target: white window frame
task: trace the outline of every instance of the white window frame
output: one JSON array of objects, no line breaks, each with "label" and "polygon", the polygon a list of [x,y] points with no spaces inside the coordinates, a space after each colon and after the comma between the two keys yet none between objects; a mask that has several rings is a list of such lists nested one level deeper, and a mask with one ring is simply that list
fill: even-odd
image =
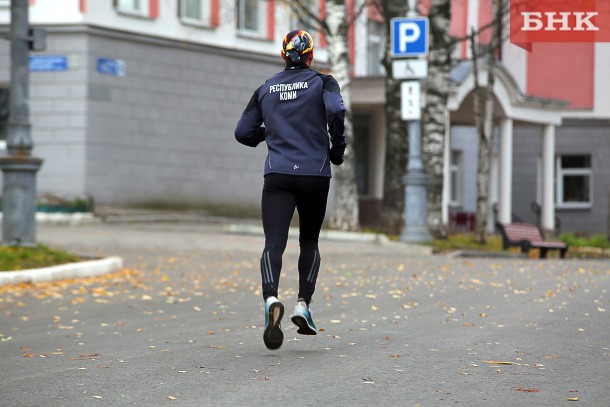
[{"label": "white window frame", "polygon": [[[144,17],[148,17],[149,13],[149,0],[116,0],[116,8],[119,13],[125,14]],[[134,5],[138,1],[139,6]],[[128,4],[131,3],[131,5]]]},{"label": "white window frame", "polygon": [[[385,39],[384,40],[385,35],[383,33],[384,25],[374,20],[368,20],[367,25],[367,44],[366,71],[369,76],[380,76],[385,74],[385,68],[380,62],[376,62],[378,66],[373,67],[370,55],[371,53],[371,48],[372,44],[376,44],[381,51],[380,57],[383,57],[383,51]],[[370,27],[374,24],[381,24],[377,27],[382,29],[382,34],[373,33]]]},{"label": "white window frame", "polygon": [[10,5],[10,0],[0,0],[0,8],[6,8],[4,7],[8,8]]},{"label": "white window frame", "polygon": [[180,20],[186,24],[207,27],[211,26],[211,0],[198,0],[200,7],[200,15],[196,17],[188,16],[186,15],[187,9],[187,0],[180,0]]},{"label": "white window frame", "polygon": [[[452,150],[450,154],[450,161],[449,165],[450,177],[450,186],[451,188],[449,196],[449,205],[452,207],[462,207],[462,190],[463,156],[463,152],[460,150]],[[455,174],[455,190],[454,190],[452,181]],[[454,154],[457,154],[457,162],[453,161]],[[456,200],[452,199],[455,194]]]},{"label": "white window frame", "polygon": [[[562,168],[561,163],[561,158],[565,156],[570,156],[575,154],[567,154],[562,156],[558,155],[556,158],[556,172],[557,176],[556,193],[556,208],[561,209],[588,209],[592,207],[593,191],[592,171],[590,167],[586,168]],[[564,176],[581,176],[588,177],[589,181],[589,189],[588,193],[589,197],[589,202],[563,202],[564,184]],[[591,161],[592,157],[587,154],[582,154],[582,156],[588,156]]]},{"label": "white window frame", "polygon": [[259,38],[265,37],[265,34],[267,26],[267,2],[262,0],[255,0],[257,4],[258,20],[258,26],[256,30],[244,28],[245,24],[245,0],[236,0],[237,2],[236,18],[238,19],[237,24],[237,30],[241,36],[242,35]]}]

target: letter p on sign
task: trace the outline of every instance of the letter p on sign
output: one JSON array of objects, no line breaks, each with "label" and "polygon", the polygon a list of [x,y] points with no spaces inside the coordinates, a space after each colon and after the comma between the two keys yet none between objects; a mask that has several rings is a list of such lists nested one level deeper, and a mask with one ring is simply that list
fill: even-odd
[{"label": "letter p on sign", "polygon": [[398,26],[399,31],[398,35],[399,37],[398,45],[400,53],[407,53],[407,44],[409,43],[413,44],[418,40],[421,35],[421,30],[418,24],[411,22],[407,22]]},{"label": "letter p on sign", "polygon": [[392,44],[391,48],[393,57],[414,57],[427,55],[428,51],[428,19],[425,17],[416,17],[412,18],[395,18],[391,20],[391,40]]}]

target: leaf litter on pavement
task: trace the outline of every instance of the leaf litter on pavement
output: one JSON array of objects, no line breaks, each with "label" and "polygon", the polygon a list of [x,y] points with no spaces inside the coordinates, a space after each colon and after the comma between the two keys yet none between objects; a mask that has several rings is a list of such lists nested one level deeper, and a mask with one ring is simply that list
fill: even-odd
[{"label": "leaf litter on pavement", "polygon": [[[285,327],[287,347],[293,342],[300,348],[321,349],[338,358],[348,359],[362,352],[380,352],[388,361],[409,363],[410,353],[445,353],[446,340],[417,349],[409,339],[409,332],[421,317],[436,320],[439,329],[459,329],[472,332],[502,329],[507,326],[523,326],[533,330],[545,329],[540,320],[530,319],[526,314],[519,320],[508,320],[497,312],[503,303],[527,301],[532,307],[542,307],[549,313],[561,312],[568,308],[571,298],[585,289],[599,294],[591,297],[590,312],[605,313],[607,290],[594,290],[596,277],[607,279],[610,271],[593,267],[574,270],[567,265],[548,269],[543,263],[523,261],[511,263],[491,264],[483,271],[470,260],[434,265],[388,261],[381,258],[364,267],[356,262],[326,263],[321,273],[314,305],[319,312],[315,316],[321,331],[317,338],[290,339],[290,327]],[[192,259],[175,256],[157,259],[154,263],[139,267],[142,271],[128,269],[102,277],[0,288],[0,305],[24,323],[29,320],[25,298],[69,304],[75,307],[88,302],[102,303],[121,299],[146,305],[144,314],[161,323],[179,319],[183,316],[171,310],[175,306],[186,305],[181,310],[201,315],[217,325],[207,327],[196,341],[198,348],[225,354],[233,352],[234,345],[226,334],[238,329],[255,329],[253,336],[259,342],[263,324],[262,318],[242,321],[238,299],[260,307],[260,280],[257,257],[234,259],[231,254],[226,254],[221,272],[207,273],[213,266],[205,263],[189,274],[182,271],[192,266]],[[564,357],[548,349],[546,354],[508,357],[506,352],[493,352],[498,343],[477,344],[465,351],[464,366],[454,373],[482,377],[500,374],[521,374],[522,369],[553,369],[553,362]],[[118,318],[102,322],[101,326],[119,331],[130,330],[146,336],[144,329]],[[295,275],[283,275],[281,295],[285,298],[296,297]],[[76,331],[80,323],[60,315],[50,321],[58,329]],[[473,293],[469,303],[458,303],[448,294],[458,289]],[[69,360],[76,361],[96,360],[98,353],[70,353]],[[22,354],[28,358],[42,358],[53,355],[49,350],[38,350]],[[378,348],[374,349],[357,338],[371,334],[376,335]],[[536,281],[537,272],[552,276],[553,285],[543,286]],[[168,351],[168,347],[151,337],[149,348],[153,351]],[[539,387],[522,385],[511,388],[518,392],[539,392]],[[363,303],[368,312],[359,315],[353,311],[355,303]],[[3,342],[14,340],[15,332],[0,332]],[[394,364],[388,364],[397,375],[410,370]],[[363,384],[379,384],[363,372],[361,378]],[[248,366],[248,373],[266,371],[260,366]],[[479,299],[482,293],[490,293],[484,304]],[[239,321],[231,329],[228,321]],[[259,343],[261,354],[266,351]]]}]

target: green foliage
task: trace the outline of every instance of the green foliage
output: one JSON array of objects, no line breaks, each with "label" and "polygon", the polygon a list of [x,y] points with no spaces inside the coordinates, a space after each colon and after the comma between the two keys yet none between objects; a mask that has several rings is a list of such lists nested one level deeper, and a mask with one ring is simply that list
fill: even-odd
[{"label": "green foliage", "polygon": [[562,233],[559,237],[560,240],[566,243],[572,247],[587,247],[606,248],[610,248],[610,243],[605,235],[601,234],[596,234],[592,235],[588,238],[581,234],[571,233]]},{"label": "green foliage", "polygon": [[0,271],[14,271],[32,268],[38,268],[80,261],[79,257],[73,254],[58,250],[52,249],[44,245],[39,245],[35,247],[7,246],[0,246]]},{"label": "green foliage", "polygon": [[610,248],[610,243],[606,235],[600,234],[594,234],[596,235],[592,235],[589,239],[589,244],[591,247],[606,248]]}]

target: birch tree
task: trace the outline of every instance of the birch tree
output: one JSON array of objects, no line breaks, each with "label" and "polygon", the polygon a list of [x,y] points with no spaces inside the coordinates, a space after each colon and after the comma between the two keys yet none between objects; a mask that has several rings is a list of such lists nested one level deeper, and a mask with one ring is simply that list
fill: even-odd
[{"label": "birch tree", "polygon": [[401,80],[393,79],[391,48],[390,40],[391,36],[390,22],[393,17],[404,17],[407,12],[407,2],[403,0],[373,0],[372,4],[384,18],[386,31],[386,36],[384,55],[382,62],[386,71],[385,84],[385,120],[386,124],[385,135],[385,153],[384,176],[381,225],[383,230],[387,233],[398,234],[402,229],[404,221],[403,219],[405,191],[403,179],[406,174],[408,150],[408,141],[407,126],[401,115]]},{"label": "birch tree", "polygon": [[[502,41],[502,20],[504,12],[504,0],[493,0],[493,10],[494,19],[491,25],[492,33],[489,45],[480,45],[477,40],[477,34],[473,29],[470,39],[473,62],[474,90],[473,89],[475,125],[478,135],[479,145],[477,175],[476,226],[475,237],[478,242],[485,243],[487,239],[487,223],[489,207],[488,203],[494,131],[493,114],[494,101],[493,90],[495,78],[496,55]],[[485,66],[487,76],[484,88],[479,83],[480,74],[479,64]]]},{"label": "birch tree", "polygon": [[356,183],[355,168],[355,154],[352,153],[354,137],[351,110],[351,89],[350,66],[348,51],[348,29],[353,20],[348,18],[348,12],[345,0],[326,0],[326,9],[324,20],[302,0],[294,0],[292,1],[284,1],[297,15],[306,16],[308,20],[313,22],[326,37],[329,59],[330,73],[337,81],[341,89],[341,94],[347,109],[345,120],[345,136],[348,145],[345,156],[344,163],[340,166],[334,168],[335,190],[333,209],[333,214],[330,221],[330,227],[339,230],[354,231],[359,229],[359,201]]},{"label": "birch tree", "polygon": [[444,174],[444,151],[446,140],[446,127],[448,112],[449,76],[452,64],[451,54],[453,47],[453,41],[449,33],[449,24],[451,16],[451,0],[432,0],[429,14],[430,32],[430,43],[428,61],[428,77],[426,85],[426,95],[427,103],[422,115],[422,154],[425,172],[429,180],[429,184],[427,188],[427,222],[429,231],[436,237],[446,237],[447,231],[442,222],[442,197]]},{"label": "birch tree", "polygon": [[356,183],[355,164],[355,156],[352,152],[354,139],[353,134],[353,125],[351,111],[351,89],[350,66],[347,41],[348,27],[348,21],[345,0],[326,0],[326,31],[331,75],[336,79],[341,89],[341,93],[347,110],[345,120],[345,135],[348,147],[343,164],[335,169],[335,188],[334,211],[330,221],[330,226],[334,229],[355,231],[359,229],[359,201]]}]

